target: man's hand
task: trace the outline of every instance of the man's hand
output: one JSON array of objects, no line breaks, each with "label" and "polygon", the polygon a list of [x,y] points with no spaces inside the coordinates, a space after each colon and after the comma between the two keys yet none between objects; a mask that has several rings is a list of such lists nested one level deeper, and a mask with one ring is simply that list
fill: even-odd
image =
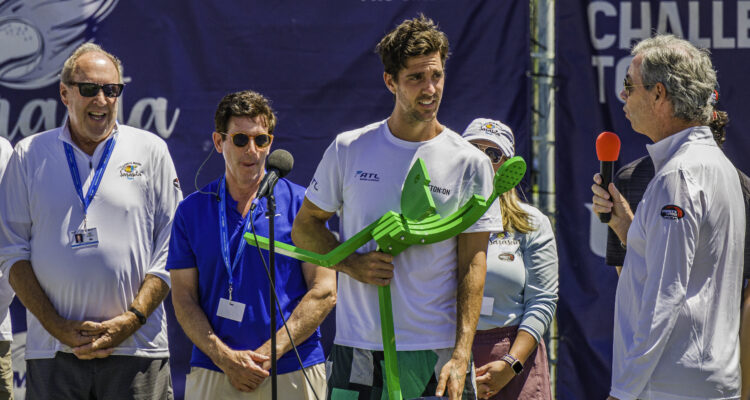
[{"label": "man's hand", "polygon": [[494,361],[480,367],[476,370],[477,396],[483,399],[487,399],[493,396],[506,386],[511,379],[515,377],[515,374],[508,363],[503,361]]},{"label": "man's hand", "polygon": [[91,343],[93,338],[101,334],[104,330],[100,323],[88,321],[85,322],[81,321],[67,320],[59,317],[59,321],[51,325],[49,333],[62,343],[73,348]]},{"label": "man's hand", "polygon": [[269,376],[269,372],[260,365],[267,362],[270,368],[270,361],[269,357],[249,350],[229,350],[217,365],[225,374],[234,388],[242,392],[252,392]]},{"label": "man's hand", "polygon": [[[117,346],[129,337],[139,328],[139,324],[134,314],[127,312],[114,318],[97,324],[99,329],[92,329],[84,330],[83,334],[89,337],[89,343],[72,348],[74,353],[80,359],[84,359],[103,358],[109,356]],[[87,321],[83,323],[86,326],[96,327],[95,323]]]},{"label": "man's hand", "polygon": [[436,396],[444,396],[447,390],[447,394],[451,400],[460,400],[462,397],[468,365],[468,360],[453,358],[442,367],[440,374],[436,391]]},{"label": "man's hand", "polygon": [[336,269],[346,273],[353,278],[359,281],[380,286],[388,286],[393,276],[394,267],[392,263],[393,259],[393,255],[377,251],[362,254],[354,253],[349,256],[338,265]]},{"label": "man's hand", "polygon": [[617,235],[621,242],[626,243],[627,237],[627,232],[633,219],[633,214],[627,201],[612,182],[608,185],[608,191],[603,189],[600,185],[602,181],[601,175],[597,173],[593,178],[595,184],[591,186],[593,194],[592,201],[592,210],[597,214],[611,212],[611,218],[608,224]]}]

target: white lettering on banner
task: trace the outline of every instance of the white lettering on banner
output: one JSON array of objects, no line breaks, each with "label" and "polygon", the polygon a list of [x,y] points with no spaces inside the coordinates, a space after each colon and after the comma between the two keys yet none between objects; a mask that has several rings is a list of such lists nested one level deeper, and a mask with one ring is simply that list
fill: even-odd
[{"label": "white lettering on banner", "polygon": [[[26,137],[43,131],[52,129],[62,124],[62,120],[56,122],[57,107],[60,102],[54,99],[34,99],[23,105],[13,128],[10,127],[10,116],[11,104],[8,99],[0,98],[0,136],[13,140],[16,136]],[[132,108],[128,119],[124,119],[125,115],[120,108],[121,121],[127,121],[127,125],[154,132],[165,139],[172,134],[180,114],[180,109],[176,108],[168,125],[167,123],[168,109],[168,100],[162,97],[155,98],[147,97],[139,100]]]},{"label": "white lettering on banner", "polygon": [[[701,8],[701,1],[690,0],[687,5],[687,18],[681,14],[677,4],[684,4],[676,1],[637,1],[640,6],[639,21],[634,20],[634,1],[623,1],[619,3],[619,11],[610,1],[594,0],[587,7],[587,12],[590,41],[596,51],[612,49],[616,42],[619,50],[627,50],[636,42],[652,36],[652,11],[656,11],[656,33],[670,33],[686,38],[698,47],[720,49],[750,48],[750,0],[741,0],[727,4],[736,4],[736,13],[725,9],[723,0],[713,0],[710,9],[707,4]],[[614,94],[622,102],[619,95],[622,89],[622,83],[632,56],[629,55],[616,61],[614,56],[600,53],[592,56],[591,66],[596,69],[599,103],[606,103],[606,77],[609,68],[615,67]],[[733,35],[725,31],[724,26],[725,10],[728,18],[737,17],[736,31]],[[711,12],[711,27],[703,27],[703,34],[711,33],[709,37],[701,36],[701,12]],[[610,26],[614,23],[618,23],[617,35],[610,33],[604,33],[602,27]],[[687,22],[687,32],[684,31],[685,22]]]}]

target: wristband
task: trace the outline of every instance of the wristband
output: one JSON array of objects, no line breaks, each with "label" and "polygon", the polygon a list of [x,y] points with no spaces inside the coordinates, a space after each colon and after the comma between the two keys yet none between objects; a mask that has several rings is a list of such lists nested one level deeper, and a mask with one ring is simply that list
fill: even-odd
[{"label": "wristband", "polygon": [[140,325],[145,325],[147,321],[147,317],[145,315],[135,308],[131,306],[128,310],[129,311],[133,313],[137,318]]}]

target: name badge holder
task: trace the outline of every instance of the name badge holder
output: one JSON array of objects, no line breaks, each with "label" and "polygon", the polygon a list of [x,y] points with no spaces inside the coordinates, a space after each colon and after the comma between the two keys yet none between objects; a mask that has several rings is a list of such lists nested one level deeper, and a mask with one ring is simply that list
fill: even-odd
[{"label": "name badge holder", "polygon": [[[221,246],[222,256],[227,272],[229,280],[228,294],[228,298],[221,298],[217,312],[217,316],[241,322],[243,318],[246,305],[240,302],[233,300],[233,288],[234,284],[233,277],[233,272],[237,265],[247,243],[246,241],[241,239],[234,260],[230,261],[229,241],[228,237],[227,214],[225,199],[225,190],[226,184],[225,177],[222,177],[219,186],[219,222]],[[249,232],[250,220],[253,214],[252,211],[247,214],[243,220],[243,226],[242,237]]]},{"label": "name badge holder", "polygon": [[83,228],[74,230],[69,232],[69,242],[72,249],[88,247],[97,247],[99,242],[97,230],[96,227],[88,228],[87,211],[97,192],[115,145],[116,139],[114,134],[107,142],[103,153],[96,168],[95,173],[85,198],[83,194],[83,187],[73,148],[69,143],[65,142],[63,144],[70,172],[76,192],[81,202],[84,216],[83,224]]}]

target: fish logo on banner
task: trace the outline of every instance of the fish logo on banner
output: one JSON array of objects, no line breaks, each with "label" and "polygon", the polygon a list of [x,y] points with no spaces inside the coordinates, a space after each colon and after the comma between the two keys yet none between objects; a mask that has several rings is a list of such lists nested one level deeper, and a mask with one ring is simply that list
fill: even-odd
[{"label": "fish logo on banner", "polygon": [[9,0],[0,3],[0,85],[14,89],[38,89],[49,85],[59,80],[58,75],[65,60],[77,46],[93,38],[89,35],[95,30],[95,26],[108,16],[120,0],[76,0],[70,1],[30,0]]}]

